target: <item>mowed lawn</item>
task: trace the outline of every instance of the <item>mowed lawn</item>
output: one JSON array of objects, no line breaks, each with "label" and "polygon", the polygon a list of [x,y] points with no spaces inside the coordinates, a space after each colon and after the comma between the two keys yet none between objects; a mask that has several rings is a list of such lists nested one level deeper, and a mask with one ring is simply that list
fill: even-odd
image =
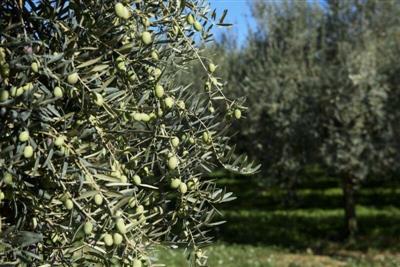
[{"label": "mowed lawn", "polygon": [[[342,193],[338,183],[340,179],[320,177],[304,180],[298,191],[295,199],[288,200],[285,191],[273,186],[262,185],[256,178],[242,177],[234,177],[220,180],[220,185],[225,187],[234,192],[238,199],[222,207],[222,212],[227,223],[219,227],[215,233],[218,242],[208,248],[209,267],[222,266],[228,267],[285,266],[295,267],[306,266],[400,266],[400,187],[397,183],[376,181],[365,184],[357,191],[357,212],[360,230],[358,238],[352,242],[347,242],[343,237],[342,230],[344,226],[342,204]],[[166,266],[184,267],[189,266],[181,250],[162,249],[157,255]]]}]

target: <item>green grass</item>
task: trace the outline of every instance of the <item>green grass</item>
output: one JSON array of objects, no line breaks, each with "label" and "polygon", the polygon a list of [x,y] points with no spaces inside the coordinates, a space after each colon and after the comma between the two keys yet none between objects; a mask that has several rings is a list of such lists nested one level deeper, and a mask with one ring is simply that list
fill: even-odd
[{"label": "green grass", "polygon": [[[380,183],[376,180],[369,184],[364,184],[356,194],[357,202],[357,214],[359,222],[359,236],[352,242],[347,242],[343,235],[344,224],[342,204],[342,192],[340,188],[339,179],[323,177],[307,178],[298,191],[292,205],[288,205],[284,200],[287,196],[286,192],[276,187],[268,187],[249,177],[231,177],[219,179],[220,185],[235,193],[238,199],[222,206],[222,212],[227,223],[219,227],[214,233],[219,243],[208,248],[209,266],[214,267],[223,266],[228,267],[287,266],[291,267],[308,266],[400,266],[400,187],[394,183]],[[158,255],[167,266],[178,267],[188,266],[184,256],[182,250],[168,250],[162,249]]]}]

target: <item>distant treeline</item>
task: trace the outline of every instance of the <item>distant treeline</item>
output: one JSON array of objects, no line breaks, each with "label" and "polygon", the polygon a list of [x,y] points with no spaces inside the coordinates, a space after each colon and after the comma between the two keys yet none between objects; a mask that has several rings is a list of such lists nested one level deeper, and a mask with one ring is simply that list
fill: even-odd
[{"label": "distant treeline", "polygon": [[[395,0],[380,1],[376,0],[329,0],[322,3],[309,3],[305,1],[252,1],[253,14],[257,22],[257,30],[250,33],[246,43],[240,48],[235,44],[235,39],[227,34],[217,46],[209,48],[206,52],[213,55],[218,66],[217,71],[218,75],[229,82],[224,86],[224,93],[232,97],[245,95],[248,109],[241,120],[235,124],[238,133],[235,138],[241,149],[263,164],[262,177],[274,177],[289,189],[295,189],[301,172],[311,164],[319,164],[325,172],[341,179],[345,198],[344,205],[348,234],[352,236],[357,230],[354,190],[362,181],[371,177],[388,177],[399,170],[400,92],[400,2]],[[194,90],[205,90],[198,76],[200,66],[194,65],[189,73],[180,79],[194,83]]]}]

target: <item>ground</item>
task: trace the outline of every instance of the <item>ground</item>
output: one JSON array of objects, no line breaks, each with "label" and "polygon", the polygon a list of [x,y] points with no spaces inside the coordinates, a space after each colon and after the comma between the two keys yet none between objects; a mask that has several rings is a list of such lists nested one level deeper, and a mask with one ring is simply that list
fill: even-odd
[{"label": "ground", "polygon": [[[360,229],[358,237],[352,241],[345,240],[342,234],[344,226],[342,204],[342,194],[339,183],[340,179],[313,174],[312,178],[308,175],[303,177],[296,197],[290,201],[287,197],[285,191],[276,186],[272,186],[262,182],[259,178],[241,177],[222,178],[219,183],[235,193],[238,199],[221,208],[227,222],[216,231],[218,243],[208,248],[209,262],[209,267],[229,267],[286,266],[290,267],[303,266],[400,266],[400,186],[389,179],[374,179],[361,185],[357,194],[357,213]],[[158,255],[167,266],[180,267],[188,266],[182,251],[183,250],[161,250]]]}]

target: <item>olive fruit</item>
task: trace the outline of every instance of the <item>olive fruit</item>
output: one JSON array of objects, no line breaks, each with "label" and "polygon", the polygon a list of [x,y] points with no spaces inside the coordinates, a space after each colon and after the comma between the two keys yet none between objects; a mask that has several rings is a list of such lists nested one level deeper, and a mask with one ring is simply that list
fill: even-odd
[{"label": "olive fruit", "polygon": [[121,234],[125,234],[126,232],[126,227],[123,219],[121,218],[117,218],[115,222],[116,228]]},{"label": "olive fruit", "polygon": [[6,90],[2,90],[0,93],[0,102],[2,102],[8,100],[9,96],[9,92]]},{"label": "olive fruit", "polygon": [[210,141],[210,137],[208,133],[209,132],[204,132],[202,136],[202,138],[205,143],[209,143]]},{"label": "olive fruit", "polygon": [[95,93],[95,98],[96,96],[95,103],[96,105],[101,106],[104,104],[104,100],[102,95],[98,93]]},{"label": "olive fruit", "polygon": [[170,184],[171,188],[176,189],[178,188],[181,183],[182,183],[180,179],[176,178],[172,179]]},{"label": "olive fruit", "polygon": [[29,140],[29,133],[28,131],[24,131],[20,133],[19,136],[19,141],[21,142],[25,142]]},{"label": "olive fruit", "polygon": [[90,235],[92,232],[93,228],[93,224],[91,222],[87,222],[85,223],[83,229],[84,227],[84,232],[86,235]]},{"label": "olive fruit", "polygon": [[148,45],[152,43],[152,36],[150,32],[146,31],[144,31],[141,36],[141,38],[142,42],[146,45]]},{"label": "olive fruit", "polygon": [[151,56],[153,60],[158,61],[159,60],[159,56],[157,52],[157,51],[153,50],[151,53]]},{"label": "olive fruit", "polygon": [[208,67],[209,71],[212,73],[214,73],[217,67],[212,63],[210,63]]},{"label": "olive fruit", "polygon": [[178,160],[176,156],[173,156],[169,158],[168,161],[168,168],[172,170],[176,169],[178,165]]},{"label": "olive fruit", "polygon": [[136,198],[132,197],[131,199],[130,197],[128,204],[130,208],[132,208],[136,206]]},{"label": "olive fruit", "polygon": [[33,72],[37,73],[39,70],[39,64],[36,62],[34,62],[31,64],[31,68]]},{"label": "olive fruit", "polygon": [[143,205],[139,205],[135,208],[137,209],[135,210],[137,214],[142,214],[144,211],[144,206]]},{"label": "olive fruit", "polygon": [[119,177],[122,183],[127,183],[128,180],[126,175],[122,175]]},{"label": "olive fruit", "polygon": [[180,100],[178,102],[177,100],[177,105],[180,109],[184,110],[186,106],[184,101]]},{"label": "olive fruit", "polygon": [[7,172],[5,174],[4,172],[3,179],[4,183],[7,185],[12,185],[13,181],[13,178],[11,174]]},{"label": "olive fruit", "polygon": [[122,235],[118,233],[114,233],[113,236],[113,241],[114,245],[119,245],[121,244],[123,240],[123,236]]},{"label": "olive fruit", "polygon": [[67,199],[64,201],[64,205],[67,210],[72,210],[73,206],[74,206],[73,203],[71,199]]},{"label": "olive fruit", "polygon": [[193,25],[195,22],[194,18],[192,14],[188,14],[190,15],[187,15],[186,19],[188,24]]},{"label": "olive fruit", "polygon": [[101,205],[103,202],[103,198],[100,194],[96,194],[94,197],[94,201],[96,205]]},{"label": "olive fruit", "polygon": [[167,97],[164,101],[166,107],[168,108],[172,108],[174,104],[174,100],[170,97]]},{"label": "olive fruit", "polygon": [[164,89],[162,85],[157,84],[155,87],[155,94],[157,98],[162,98],[164,94]]},{"label": "olive fruit", "polygon": [[129,19],[131,15],[129,9],[126,7],[121,3],[117,3],[114,8],[115,10],[116,15],[120,18],[127,19]]},{"label": "olive fruit", "polygon": [[68,83],[74,85],[72,84],[76,84],[78,81],[78,79],[79,77],[77,73],[73,73],[69,75],[68,74],[67,81]]},{"label": "olive fruit", "polygon": [[142,261],[138,259],[134,259],[133,262],[132,267],[142,267]]},{"label": "olive fruit", "polygon": [[64,144],[65,140],[65,137],[63,136],[59,136],[55,139],[54,144],[55,146],[60,147]]},{"label": "olive fruit", "polygon": [[4,191],[3,193],[0,189],[0,201],[4,200],[5,196]]},{"label": "olive fruit", "polygon": [[31,158],[33,155],[33,147],[29,145],[25,147],[23,153],[24,157],[27,158]]},{"label": "olive fruit", "polygon": [[183,194],[185,194],[187,192],[187,188],[188,189],[186,184],[182,182],[179,186],[179,192]]},{"label": "olive fruit", "polygon": [[239,109],[235,109],[234,114],[235,118],[239,120],[241,117],[241,110]]},{"label": "olive fruit", "polygon": [[197,31],[201,31],[203,27],[202,26],[200,22],[196,21],[195,21],[193,25],[195,30]]},{"label": "olive fruit", "polygon": [[176,148],[179,146],[180,141],[178,137],[173,137],[171,141],[172,146]]},{"label": "olive fruit", "polygon": [[109,234],[105,234],[103,238],[104,242],[106,246],[112,246],[113,244],[113,237]]},{"label": "olive fruit", "polygon": [[134,175],[133,178],[133,180],[136,185],[140,185],[141,183],[141,179],[139,175]]},{"label": "olive fruit", "polygon": [[63,97],[63,92],[61,88],[57,86],[56,88],[55,86],[53,93],[56,98],[59,98]]}]

